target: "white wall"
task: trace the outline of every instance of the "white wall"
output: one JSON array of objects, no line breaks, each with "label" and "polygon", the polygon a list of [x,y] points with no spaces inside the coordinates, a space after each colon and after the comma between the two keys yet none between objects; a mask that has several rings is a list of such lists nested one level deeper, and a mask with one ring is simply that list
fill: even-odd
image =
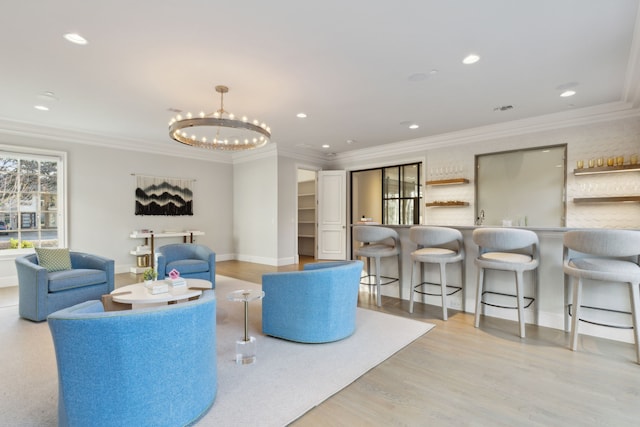
[{"label": "white wall", "polygon": [[277,265],[286,265],[296,263],[297,247],[297,193],[298,173],[296,160],[285,156],[278,156],[278,231],[277,235],[278,241],[278,256]]},{"label": "white wall", "polygon": [[[205,235],[197,238],[197,242],[209,246],[217,253],[218,259],[230,259],[233,255],[233,244],[231,231],[233,195],[233,164],[218,163],[131,151],[17,136],[0,135],[0,144],[32,147],[67,152],[69,249],[98,254],[115,260],[116,272],[126,272],[137,260],[128,252],[143,241],[128,238],[133,229],[148,228],[156,231],[194,229],[203,231]],[[169,177],[192,178],[196,180],[194,184],[194,216],[134,216],[135,179],[132,173]],[[0,286],[17,284],[13,257],[0,259]],[[157,246],[175,241],[162,239],[157,241]]]},{"label": "white wall", "polygon": [[248,153],[234,164],[233,173],[233,239],[236,255],[236,259],[246,261],[270,265],[277,265],[278,255],[278,159],[275,147],[255,153]]}]

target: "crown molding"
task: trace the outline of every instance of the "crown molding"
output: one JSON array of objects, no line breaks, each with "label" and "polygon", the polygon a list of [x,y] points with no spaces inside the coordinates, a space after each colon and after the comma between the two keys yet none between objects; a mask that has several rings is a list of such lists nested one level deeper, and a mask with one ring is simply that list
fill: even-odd
[{"label": "crown molding", "polygon": [[143,140],[112,137],[85,132],[44,126],[2,118],[0,118],[0,135],[17,136],[27,138],[35,138],[39,140],[44,140],[111,148],[144,153],[150,153],[222,163],[232,163],[233,159],[229,153],[210,150],[195,150],[191,147],[181,146],[175,143],[171,145]]},{"label": "crown molding", "polygon": [[318,153],[311,151],[304,150],[304,152],[294,149],[286,148],[282,147],[278,147],[278,154],[287,157],[300,161],[316,164],[322,165],[326,165],[330,164],[332,159],[328,159],[326,153]]},{"label": "crown molding", "polygon": [[343,164],[356,160],[360,162],[391,155],[395,156],[444,147],[469,144],[492,139],[496,139],[590,124],[607,121],[611,121],[640,116],[640,108],[633,108],[631,104],[626,102],[616,102],[597,106],[512,121],[498,124],[479,127],[427,137],[390,143],[375,147],[345,152],[337,154],[332,164]]},{"label": "crown molding", "polygon": [[277,157],[277,153],[278,153],[276,144],[270,143],[263,147],[251,150],[233,152],[232,155],[233,164],[239,164],[267,158],[272,158]]}]

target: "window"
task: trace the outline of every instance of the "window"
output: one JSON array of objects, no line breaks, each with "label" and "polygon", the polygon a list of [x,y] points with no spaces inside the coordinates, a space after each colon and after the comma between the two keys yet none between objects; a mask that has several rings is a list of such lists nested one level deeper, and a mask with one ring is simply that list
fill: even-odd
[{"label": "window", "polygon": [[35,247],[66,247],[64,212],[64,166],[65,154],[26,149],[18,147],[0,146],[0,249],[1,253]]},{"label": "window", "polygon": [[377,223],[393,225],[405,225],[418,224],[422,221],[420,215],[421,211],[420,206],[422,197],[421,176],[421,162],[409,164],[351,172],[352,223],[356,223],[364,218]]}]

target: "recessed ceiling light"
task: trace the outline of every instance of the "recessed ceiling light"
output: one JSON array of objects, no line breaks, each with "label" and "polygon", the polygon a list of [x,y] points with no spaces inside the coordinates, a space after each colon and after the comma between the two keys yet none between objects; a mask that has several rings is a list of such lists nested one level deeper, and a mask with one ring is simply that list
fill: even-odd
[{"label": "recessed ceiling light", "polygon": [[559,95],[562,97],[570,97],[575,95],[576,93],[576,91],[572,90],[566,90]]},{"label": "recessed ceiling light", "polygon": [[82,45],[86,45],[88,42],[85,38],[76,33],[68,33],[64,35],[64,38],[68,41],[75,44]]},{"label": "recessed ceiling light", "polygon": [[346,139],[346,143],[350,145],[356,142],[356,141],[352,139],[348,139],[347,141]]},{"label": "recessed ceiling light", "polygon": [[42,105],[35,105],[34,108],[40,111],[49,111],[49,107]]},{"label": "recessed ceiling light", "polygon": [[417,124],[411,124],[409,127],[409,129],[415,129],[419,128],[419,125]]},{"label": "recessed ceiling light", "polygon": [[471,54],[467,56],[461,61],[466,65],[473,64],[479,61],[480,57],[477,55],[475,54]]},{"label": "recessed ceiling light", "polygon": [[322,147],[323,148],[325,149],[330,148],[330,145],[328,144],[323,144]]},{"label": "recessed ceiling light", "polygon": [[37,96],[40,100],[48,102],[53,102],[58,101],[58,99],[52,91],[45,91]]},{"label": "recessed ceiling light", "polygon": [[308,116],[303,112],[301,112],[297,114],[296,117],[301,118],[305,118]]}]

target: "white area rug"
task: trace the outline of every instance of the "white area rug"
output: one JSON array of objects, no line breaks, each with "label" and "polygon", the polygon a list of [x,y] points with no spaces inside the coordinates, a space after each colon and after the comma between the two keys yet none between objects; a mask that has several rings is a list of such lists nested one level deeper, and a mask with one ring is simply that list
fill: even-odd
[{"label": "white area rug", "polygon": [[[358,309],[356,331],[351,337],[334,343],[322,344],[301,344],[264,336],[261,331],[261,305],[259,301],[251,302],[249,309],[249,333],[257,338],[257,362],[252,365],[235,365],[235,340],[243,334],[243,303],[227,301],[226,296],[231,291],[241,289],[259,289],[259,285],[217,275],[216,289],[217,303],[218,393],[213,406],[196,425],[203,426],[283,426],[298,418],[431,329],[434,325],[364,309]],[[19,318],[15,307],[0,308],[0,341],[3,347],[0,351],[0,425],[23,426],[55,426],[57,422],[57,378],[52,341],[46,322],[36,324]]]}]

